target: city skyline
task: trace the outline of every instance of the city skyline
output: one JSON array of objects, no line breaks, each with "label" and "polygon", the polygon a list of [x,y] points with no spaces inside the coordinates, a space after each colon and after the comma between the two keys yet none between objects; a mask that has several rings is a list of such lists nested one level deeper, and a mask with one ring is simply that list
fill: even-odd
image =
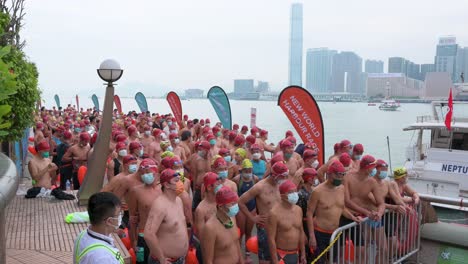
[{"label": "city skyline", "polygon": [[[102,84],[95,71],[101,61],[107,58],[116,58],[125,70],[116,92],[123,93],[142,88],[152,92],[157,96],[171,90],[181,91],[191,88],[209,89],[212,85],[219,85],[229,91],[233,90],[232,79],[252,79],[269,81],[271,90],[278,91],[288,85],[288,45],[290,8],[293,1],[276,2],[266,1],[237,1],[233,3],[222,3],[218,1],[201,1],[194,3],[190,1],[159,3],[155,1],[142,1],[135,5],[130,5],[125,1],[91,1],[69,2],[47,0],[26,2],[27,15],[22,37],[28,42],[25,50],[32,61],[36,63],[40,72],[39,83],[45,94],[66,93],[66,88],[87,95],[94,93],[103,94]],[[364,59],[384,60],[386,69],[387,59],[395,55],[423,64],[433,63],[439,36],[451,34],[457,36],[457,42],[463,46],[468,45],[468,32],[463,28],[467,3],[457,3],[458,9],[449,8],[456,2],[450,0],[443,4],[418,1],[395,1],[383,14],[379,5],[371,1],[357,1],[350,3],[339,1],[330,1],[317,8],[305,2],[303,6],[303,57],[307,48],[320,47],[353,51]],[[421,32],[420,27],[406,27],[418,20],[424,21],[425,30]],[[439,19],[435,20],[427,18],[436,13]]]}]

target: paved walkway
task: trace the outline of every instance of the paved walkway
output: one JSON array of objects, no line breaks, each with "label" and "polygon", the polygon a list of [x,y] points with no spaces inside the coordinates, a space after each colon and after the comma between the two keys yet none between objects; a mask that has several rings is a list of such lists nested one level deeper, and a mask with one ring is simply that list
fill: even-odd
[{"label": "paved walkway", "polygon": [[[6,211],[6,246],[7,264],[15,264],[20,263],[31,264],[72,263],[73,242],[78,233],[86,228],[88,224],[66,224],[64,221],[65,216],[69,213],[81,211],[85,211],[86,207],[79,207],[76,201],[61,201],[56,199],[42,198],[26,199],[21,195],[14,198],[10,203]],[[121,255],[128,256],[127,250]],[[122,248],[122,244],[118,244],[119,247]]]}]

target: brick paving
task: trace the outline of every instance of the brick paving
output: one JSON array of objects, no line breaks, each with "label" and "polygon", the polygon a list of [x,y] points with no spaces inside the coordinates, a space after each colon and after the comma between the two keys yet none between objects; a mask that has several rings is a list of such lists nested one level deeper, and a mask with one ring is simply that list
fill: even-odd
[{"label": "brick paving", "polygon": [[[75,238],[80,231],[86,229],[88,224],[66,224],[64,219],[67,214],[80,211],[85,211],[86,207],[79,207],[76,201],[62,201],[54,199],[43,198],[25,199],[24,196],[16,196],[9,204],[6,211],[6,246],[7,264],[27,263],[44,264],[67,263],[73,263],[72,259],[73,243]],[[126,257],[126,262],[129,264],[128,253],[124,248],[122,251],[122,244],[117,242],[117,246],[121,249],[122,255]]]}]

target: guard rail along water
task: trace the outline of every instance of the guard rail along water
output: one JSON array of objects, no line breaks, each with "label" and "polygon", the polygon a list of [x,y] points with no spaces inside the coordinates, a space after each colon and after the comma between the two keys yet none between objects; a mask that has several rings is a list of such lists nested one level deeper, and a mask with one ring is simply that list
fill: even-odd
[{"label": "guard rail along water", "polygon": [[[341,227],[335,230],[330,239],[330,244],[333,244],[323,258],[328,258],[328,263],[347,263],[374,263],[378,264],[389,263],[400,263],[418,252],[420,248],[421,240],[421,214],[422,202],[418,205],[409,205],[404,214],[399,213],[387,210],[380,222],[375,222],[366,218],[360,223],[352,223]],[[456,206],[462,208],[468,206],[468,200],[461,198],[447,198],[423,194],[419,194],[421,200],[426,202],[450,205]],[[317,263],[327,263],[322,260]]]},{"label": "guard rail along water", "polygon": [[16,192],[19,182],[19,177],[17,177],[17,173],[15,165],[6,155],[0,153],[0,263],[6,263],[6,251],[5,246],[6,240],[5,233],[5,214],[6,208],[9,202],[14,196]]},{"label": "guard rail along water", "polygon": [[[343,226],[335,230],[331,237],[330,242],[335,241],[329,251],[328,258],[328,263],[347,263],[374,263],[376,264],[399,263],[418,252],[420,245],[420,233],[419,229],[421,220],[421,204],[417,205],[409,205],[404,214],[387,210],[380,221],[373,221],[365,217],[361,223],[354,222]],[[318,263],[326,263],[324,261]]]}]

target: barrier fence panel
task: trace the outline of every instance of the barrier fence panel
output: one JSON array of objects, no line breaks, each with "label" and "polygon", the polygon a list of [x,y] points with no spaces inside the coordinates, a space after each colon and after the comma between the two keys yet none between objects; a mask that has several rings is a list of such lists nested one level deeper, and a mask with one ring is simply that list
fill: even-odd
[{"label": "barrier fence panel", "polygon": [[331,247],[328,254],[326,254],[321,258],[328,259],[327,261],[321,260],[317,263],[327,263],[349,264],[353,263],[376,264],[401,263],[404,260],[415,254],[419,251],[420,243],[421,203],[418,205],[409,205],[404,209],[405,213],[401,213],[391,210],[387,210],[379,222],[366,218],[360,223],[354,222],[343,226],[334,231],[330,240]]}]

